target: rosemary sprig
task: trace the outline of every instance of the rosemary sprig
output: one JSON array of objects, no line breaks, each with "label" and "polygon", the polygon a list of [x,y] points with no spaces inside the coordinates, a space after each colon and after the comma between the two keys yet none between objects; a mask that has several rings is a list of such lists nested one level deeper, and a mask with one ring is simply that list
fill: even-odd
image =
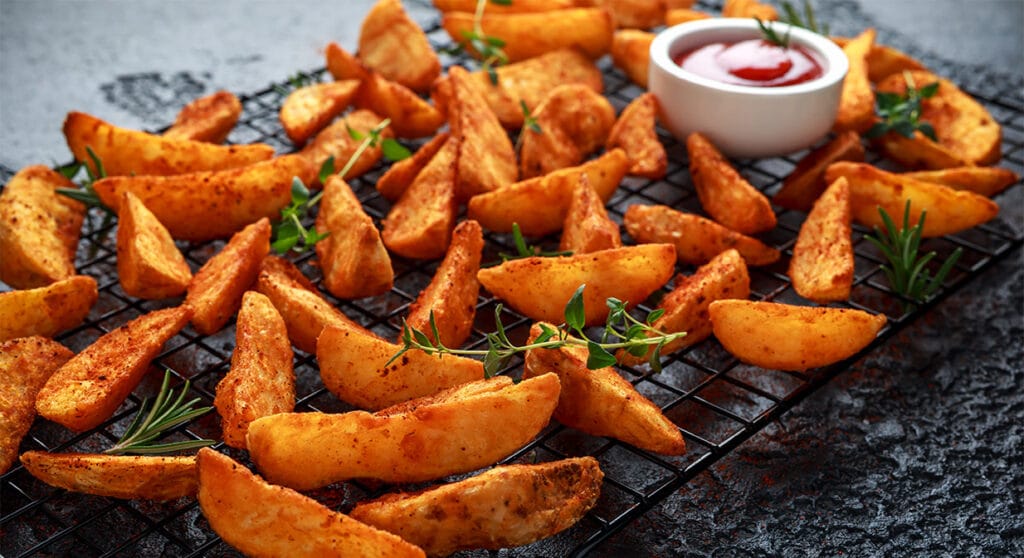
[{"label": "rosemary sprig", "polygon": [[785,1],[781,3],[784,14],[782,21],[793,26],[804,28],[824,36],[829,36],[829,29],[828,25],[824,24],[819,25],[816,20],[813,8],[809,0],[804,0],[804,16],[800,15],[792,3]]},{"label": "rosemary sprig", "polygon": [[876,94],[876,113],[882,119],[866,132],[865,137],[873,139],[893,131],[907,138],[913,138],[915,131],[919,131],[933,141],[938,141],[934,128],[930,123],[920,120],[922,109],[921,105],[922,101],[935,95],[939,85],[937,81],[917,89],[911,73],[904,71],[904,78],[907,85],[905,94],[880,92]]},{"label": "rosemary sprig", "polygon": [[962,248],[958,248],[945,260],[933,278],[925,267],[937,254],[933,251],[921,257],[918,252],[927,211],[922,211],[918,223],[908,228],[911,202],[907,200],[903,217],[903,228],[898,228],[884,209],[879,206],[878,210],[885,227],[884,235],[876,226],[874,236],[866,236],[866,239],[879,249],[889,261],[889,265],[883,265],[882,269],[893,289],[902,295],[916,302],[924,302],[939,288],[962,254]]},{"label": "rosemary sprig", "polygon": [[762,34],[764,40],[772,44],[785,48],[789,48],[790,34],[791,29],[787,29],[785,35],[780,37],[773,28],[771,22],[765,22],[758,18],[754,18]]},{"label": "rosemary sprig", "polygon": [[169,370],[165,374],[160,390],[151,408],[147,411],[148,400],[144,401],[129,427],[116,444],[103,452],[111,455],[134,454],[157,454],[203,447],[215,444],[214,440],[205,439],[157,444],[150,443],[169,430],[211,411],[212,407],[192,408],[200,399],[196,398],[187,402],[183,402],[190,385],[187,380],[179,394],[175,394],[174,390],[169,388],[171,374]]},{"label": "rosemary sprig", "polygon": [[512,226],[513,245],[516,249],[516,254],[511,254],[504,252],[499,253],[502,263],[512,260],[538,256],[545,257],[571,256],[573,251],[544,251],[538,246],[527,244],[518,224],[514,222]]},{"label": "rosemary sprig", "polygon": [[75,162],[55,169],[70,180],[74,180],[84,167],[86,176],[79,184],[79,188],[57,188],[56,193],[80,202],[89,207],[97,207],[106,212],[108,218],[116,215],[114,211],[103,203],[93,187],[94,182],[107,176],[105,169],[101,160],[95,153],[90,146],[86,146],[87,154],[96,169],[95,174],[90,166],[80,161]]},{"label": "rosemary sprig", "polygon": [[[508,58],[503,49],[507,42],[497,37],[489,37],[482,30],[482,19],[487,0],[478,0],[475,11],[472,31],[462,31],[462,36],[480,57],[481,61],[481,69],[487,73],[492,84],[497,86],[499,79],[495,67],[508,63]],[[458,44],[445,50],[448,54],[456,55],[464,52],[464,44]],[[512,0],[489,0],[492,4],[508,6],[512,4]]]}]

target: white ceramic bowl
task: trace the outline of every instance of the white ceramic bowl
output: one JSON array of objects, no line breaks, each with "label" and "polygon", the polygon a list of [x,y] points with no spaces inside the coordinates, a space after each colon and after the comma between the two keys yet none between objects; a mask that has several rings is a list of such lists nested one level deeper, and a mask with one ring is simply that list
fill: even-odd
[{"label": "white ceramic bowl", "polygon": [[843,51],[828,38],[804,29],[777,22],[771,24],[780,37],[789,31],[791,42],[805,47],[818,55],[823,63],[823,75],[806,83],[777,87],[758,87],[726,84],[683,70],[672,59],[679,54],[713,42],[736,42],[762,36],[755,20],[748,18],[716,18],[685,23],[666,29],[657,35],[650,47],[649,90],[658,97],[662,123],[681,143],[694,131],[702,132],[725,154],[739,158],[779,156],[808,147],[828,133],[834,122],[848,63]]}]

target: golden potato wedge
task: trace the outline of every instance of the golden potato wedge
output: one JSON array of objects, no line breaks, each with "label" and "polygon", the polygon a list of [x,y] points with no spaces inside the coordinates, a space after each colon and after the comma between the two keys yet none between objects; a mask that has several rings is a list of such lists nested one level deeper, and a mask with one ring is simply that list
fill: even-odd
[{"label": "golden potato wedge", "polygon": [[776,217],[767,198],[742,177],[716,147],[704,136],[697,131],[688,136],[686,143],[690,161],[689,168],[694,185],[704,210],[717,222],[734,231],[749,235],[771,230],[776,224]]},{"label": "golden potato wedge", "polygon": [[276,256],[271,255],[264,258],[260,264],[256,284],[256,290],[270,298],[286,323],[289,338],[295,347],[307,353],[315,353],[317,338],[325,326],[330,325],[365,333],[369,332],[332,305],[320,295],[315,286],[290,262]]},{"label": "golden potato wedge", "polygon": [[516,181],[518,174],[515,151],[507,134],[491,109],[471,83],[468,71],[458,66],[449,68],[449,78],[452,84],[453,99],[449,107],[452,136],[459,140],[458,169],[456,176],[456,190],[460,198],[467,199],[474,195],[503,187]]},{"label": "golden potato wedge", "polygon": [[375,185],[378,192],[387,200],[393,202],[397,201],[416,177],[443,146],[450,136],[449,131],[439,133],[421,147],[410,157],[393,163],[377,181]]},{"label": "golden potato wedge", "polygon": [[318,339],[317,358],[324,385],[341,400],[363,409],[378,410],[419,397],[433,395],[449,388],[485,378],[482,361],[453,355],[432,355],[416,350],[410,350],[393,362],[389,362],[403,346],[368,335],[327,325]]},{"label": "golden potato wedge", "polygon": [[768,302],[730,299],[714,301],[709,307],[714,335],[729,352],[744,362],[768,369],[800,371],[832,364],[852,356],[872,342],[886,322],[884,314],[873,315],[864,311],[842,308],[797,306]]},{"label": "golden potato wedge", "polygon": [[626,106],[609,133],[605,148],[621,147],[625,150],[630,160],[629,174],[652,179],[659,179],[665,176],[667,168],[667,154],[655,131],[658,108],[656,97],[651,93],[643,93]]},{"label": "golden potato wedge", "polygon": [[21,440],[28,432],[36,415],[34,403],[36,395],[53,372],[73,356],[72,352],[59,343],[41,336],[28,336],[0,342],[0,386],[0,440],[0,474],[5,473],[18,457],[18,450]]},{"label": "golden potato wedge", "polygon": [[623,71],[632,82],[646,89],[647,85],[650,56],[650,46],[656,34],[649,32],[631,29],[625,29],[614,32],[611,48],[611,55],[614,65]]},{"label": "golden potato wedge", "polygon": [[[430,397],[420,398],[371,414],[361,411],[333,415],[318,413],[284,413],[259,419],[250,425],[248,444],[251,457],[269,482],[304,490],[351,478],[370,478],[390,482],[420,482],[481,468],[509,455],[534,437],[548,422],[559,397],[559,381],[555,374],[547,374],[514,384],[511,378],[502,376],[462,385]],[[488,424],[502,424],[502,429],[480,428]]]},{"label": "golden potato wedge", "polygon": [[196,458],[192,456],[158,456],[87,454],[81,453],[51,453],[39,451],[29,451],[21,455],[21,462],[34,477],[50,485],[76,492],[121,499],[174,500],[196,494],[197,484]]},{"label": "golden potato wedge", "polygon": [[311,84],[294,90],[286,97],[281,106],[279,116],[284,129],[290,140],[297,145],[302,145],[311,137],[325,127],[346,109],[354,97],[360,84],[357,80],[344,80],[332,82]]},{"label": "golden potato wedge", "polygon": [[169,138],[194,140],[216,144],[224,142],[237,122],[242,112],[243,108],[238,98],[230,92],[221,90],[210,95],[198,98],[185,105],[178,114],[173,125],[164,132],[163,136]]},{"label": "golden potato wedge", "polygon": [[671,278],[675,264],[675,250],[671,244],[643,244],[566,257],[532,257],[508,261],[494,267],[481,269],[477,278],[486,289],[518,311],[535,320],[557,323],[564,321],[564,307],[580,285],[586,285],[583,295],[587,326],[605,322],[609,310],[606,304],[606,298],[614,297],[626,302],[630,309],[643,301]]},{"label": "golden potato wedge", "polygon": [[236,345],[232,355],[230,369],[217,385],[214,405],[222,419],[223,439],[229,446],[245,449],[245,439],[249,424],[260,417],[282,412],[290,412],[294,409],[295,397],[293,355],[283,318],[266,296],[254,291],[248,291],[244,295],[239,313],[236,332]]},{"label": "golden potato wedge", "polygon": [[787,208],[805,212],[809,211],[815,202],[828,185],[824,179],[825,170],[830,164],[840,161],[863,162],[865,157],[865,151],[858,133],[851,130],[837,135],[833,140],[809,153],[799,161],[791,173],[784,179],[782,188],[773,196],[772,203]]},{"label": "golden potato wedge", "polygon": [[801,297],[820,303],[849,299],[854,273],[854,256],[851,235],[850,187],[845,177],[838,177],[826,190],[816,202],[801,227],[794,247],[788,273],[794,288]]},{"label": "golden potato wedge", "polygon": [[692,7],[696,0],[665,0],[666,10],[678,9],[687,9]]},{"label": "golden potato wedge", "polygon": [[688,8],[677,8],[666,10],[665,17],[665,24],[669,27],[683,23],[711,18],[711,14]]},{"label": "golden potato wedge", "polygon": [[564,223],[572,198],[573,189],[585,174],[589,183],[603,202],[607,202],[618,187],[628,170],[628,158],[623,149],[615,148],[592,160],[577,166],[560,169],[544,176],[528,179],[498,190],[475,196],[468,201],[468,218],[477,220],[487,229],[497,232],[511,233],[513,223],[517,223],[522,233],[528,236],[543,236],[560,230]]},{"label": "golden potato wedge", "polygon": [[[601,8],[575,8],[569,9],[534,13],[484,14],[480,21],[484,36],[502,39],[506,43],[503,49],[510,62],[528,59],[554,50],[565,48],[576,48],[592,59],[596,59],[609,51],[615,26],[611,12]],[[463,44],[470,53],[475,53],[469,46],[465,34],[474,30],[474,14],[470,12],[447,12],[442,15],[442,25],[453,41]]]},{"label": "golden potato wedge", "polygon": [[915,132],[914,137],[908,138],[894,132],[890,132],[872,140],[873,145],[879,153],[909,169],[943,169],[963,166],[969,163],[946,147],[929,139],[919,132]]},{"label": "golden potato wedge", "polygon": [[337,43],[332,41],[325,48],[325,57],[327,69],[336,80],[358,80],[361,82],[369,79],[371,72],[356,56],[346,50]]},{"label": "golden potato wedge", "polygon": [[12,287],[20,289],[40,287],[75,275],[74,260],[86,208],[81,203],[55,193],[57,188],[75,188],[74,184],[61,174],[41,165],[33,165],[20,170],[4,187],[0,195],[0,279]]},{"label": "golden potato wedge", "polygon": [[907,172],[901,175],[917,180],[941,184],[959,190],[965,190],[989,197],[996,195],[1017,182],[1020,178],[1016,173],[1008,169],[993,167],[964,166],[930,171]]},{"label": "golden potato wedge", "polygon": [[[485,10],[491,13],[513,13],[542,12],[575,7],[573,0],[517,0],[506,5],[490,2],[486,5]],[[472,12],[476,9],[477,0],[433,0],[434,7],[443,12],[455,11]]]},{"label": "golden potato wedge", "polygon": [[837,116],[832,130],[838,133],[851,130],[862,134],[871,127],[875,118],[875,97],[868,76],[868,68],[867,57],[874,43],[876,33],[874,28],[868,28],[842,48],[849,62],[849,70],[844,79]]},{"label": "golden potato wedge", "polygon": [[75,275],[46,286],[0,293],[0,341],[35,335],[52,337],[63,331],[79,325],[89,313],[98,298],[97,283],[91,276]]},{"label": "golden potato wedge", "polygon": [[64,122],[63,131],[68,145],[76,160],[86,163],[97,174],[94,162],[88,155],[86,147],[90,148],[101,161],[108,176],[137,175],[166,175],[223,170],[246,166],[270,159],[274,154],[274,148],[265,144],[238,145],[224,146],[198,141],[166,137],[117,127],[95,117],[81,112],[70,112]]},{"label": "golden potato wedge", "polygon": [[179,332],[189,320],[192,310],[184,305],[149,312],[102,336],[58,369],[39,392],[36,399],[36,410],[41,416],[79,432],[96,427],[110,416],[133,390],[147,371],[152,360],[159,353],[165,342]]},{"label": "golden potato wedge", "polygon": [[520,152],[521,175],[525,178],[541,176],[558,169],[579,165],[586,156],[604,145],[615,122],[615,110],[604,96],[584,85],[562,85],[552,90],[535,110],[533,114],[540,129],[539,133],[531,128],[525,128],[521,131],[522,141]]},{"label": "golden potato wedge", "polygon": [[259,272],[260,264],[268,253],[271,234],[269,219],[263,218],[249,225],[234,235],[222,250],[208,260],[200,269],[189,284],[185,304],[194,310],[191,321],[196,331],[204,335],[211,335],[223,328],[239,309],[245,291],[252,287]]},{"label": "golden potato wedge", "polygon": [[[351,112],[325,128],[298,153],[310,163],[312,169],[319,171],[328,158],[334,156],[335,168],[339,171],[354,155],[362,141],[354,139],[349,131],[351,129],[365,136],[384,119],[369,110],[360,109]],[[360,176],[368,171],[378,163],[383,154],[382,147],[378,146],[367,146],[345,176],[350,179]],[[380,132],[380,138],[390,138],[394,136],[390,126]],[[315,172],[305,184],[312,185],[320,180]]]},{"label": "golden potato wedge", "polygon": [[755,18],[764,21],[773,21],[778,19],[777,11],[770,5],[761,3],[756,0],[725,0],[722,10],[722,17],[751,18]]},{"label": "golden potato wedge", "polygon": [[423,31],[406,13],[399,0],[378,0],[368,13],[362,23],[358,43],[358,57],[365,66],[386,78],[419,93],[425,93],[441,72],[440,62]]},{"label": "golden potato wedge", "polygon": [[130,296],[147,299],[161,299],[180,295],[185,292],[193,275],[190,268],[167,230],[135,194],[127,190],[122,192],[119,207],[117,236],[117,263],[118,279],[124,292]]},{"label": "golden potato wedge", "polygon": [[[685,336],[664,345],[659,353],[663,356],[700,342],[710,336],[712,329],[708,307],[712,301],[726,299],[747,299],[750,294],[750,280],[746,264],[736,249],[728,249],[717,255],[690,276],[677,278],[675,288],[660,301],[657,308],[666,312],[651,325],[657,330],[668,333],[686,332]],[[616,354],[617,360],[623,364],[635,366],[648,362],[655,347],[651,347],[645,355],[635,356],[621,349]]]},{"label": "golden potato wedge", "polygon": [[443,556],[464,549],[494,549],[524,545],[555,534],[573,525],[597,503],[603,476],[597,461],[591,457],[579,457],[541,464],[500,466],[471,478],[415,493],[389,494],[375,500],[361,502],[350,512],[353,518],[395,534],[421,547],[431,556]]},{"label": "golden potato wedge", "polygon": [[[686,445],[678,428],[661,411],[655,404],[641,394],[611,367],[587,369],[588,349],[582,346],[567,346],[555,349],[531,349],[526,353],[523,377],[528,378],[551,372],[558,375],[562,388],[558,404],[552,416],[562,424],[592,435],[611,437],[652,452],[668,455],[682,455],[686,450]],[[542,332],[539,323],[531,327],[530,340],[536,339]]]},{"label": "golden potato wedge", "polygon": [[610,219],[600,198],[590,185],[586,173],[580,179],[574,190],[571,202],[567,212],[559,247],[559,251],[569,251],[575,254],[581,254],[622,247],[619,225]]},{"label": "golden potato wedge", "polygon": [[389,256],[376,226],[346,182],[339,175],[333,175],[326,181],[315,227],[321,233],[330,233],[327,237],[316,243],[315,248],[323,275],[323,284],[330,293],[339,298],[351,299],[377,295],[389,291],[393,285],[394,274]]},{"label": "golden potato wedge", "polygon": [[118,211],[120,198],[124,191],[131,191],[149,208],[175,239],[200,242],[227,237],[262,218],[278,218],[281,209],[291,203],[291,183],[296,176],[308,185],[316,176],[316,171],[305,158],[297,155],[286,155],[272,160],[237,169],[166,176],[120,176],[101,179],[94,183],[94,188],[103,202]]},{"label": "golden potato wedge", "polygon": [[[922,63],[899,50],[889,46],[875,43],[871,48],[867,57],[868,77],[871,82],[876,84],[892,74],[900,74],[904,71],[928,70]],[[846,46],[852,39],[844,37],[830,37],[841,48]]]},{"label": "golden potato wedge", "polygon": [[290,489],[269,484],[229,457],[207,448],[201,448],[197,455],[198,497],[200,508],[213,530],[225,541],[248,556],[294,556],[391,558],[424,557],[423,551],[398,537],[331,510],[312,499]]},{"label": "golden potato wedge", "polygon": [[[833,182],[841,176],[849,180],[851,213],[854,220],[864,225],[874,227],[885,227],[878,210],[879,206],[886,211],[897,226],[904,227],[916,225],[923,210],[928,214],[921,235],[925,238],[954,234],[996,218],[1000,207],[990,199],[966,190],[957,190],[938,184],[920,181],[885,171],[864,163],[839,162],[829,166],[826,172],[826,180]],[[910,223],[902,223],[906,201],[911,201]]]},{"label": "golden potato wedge", "polygon": [[[484,242],[481,226],[476,221],[466,220],[455,227],[449,248],[430,283],[410,306],[406,322],[410,326],[422,331],[434,342],[440,341],[446,347],[460,347],[468,338],[472,330],[479,290],[479,284],[476,277],[479,270]],[[435,340],[430,322],[432,313],[440,338]]]},{"label": "golden potato wedge", "polygon": [[617,28],[622,29],[650,29],[665,23],[665,6],[663,0],[600,0],[597,5],[605,8],[611,12]]}]

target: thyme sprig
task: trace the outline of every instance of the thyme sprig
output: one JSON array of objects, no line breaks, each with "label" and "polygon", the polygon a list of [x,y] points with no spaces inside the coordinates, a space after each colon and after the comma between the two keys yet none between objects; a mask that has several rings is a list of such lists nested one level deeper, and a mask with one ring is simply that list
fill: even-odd
[{"label": "thyme sprig", "polygon": [[86,146],[86,152],[96,170],[95,173],[91,167],[83,162],[79,161],[57,168],[57,171],[70,180],[74,180],[83,168],[86,175],[79,183],[79,188],[57,188],[56,193],[80,202],[89,207],[96,207],[101,209],[106,213],[108,218],[116,215],[114,211],[103,203],[93,187],[94,182],[107,176],[105,169],[101,160],[95,153],[90,146]]},{"label": "thyme sprig", "polygon": [[760,18],[754,18],[760,30],[765,41],[783,48],[789,48],[790,34],[791,29],[787,28],[785,35],[779,36],[772,26],[771,22],[762,21]]},{"label": "thyme sprig", "polygon": [[523,115],[524,122],[516,141],[514,148],[514,152],[519,152],[525,137],[525,131],[529,130],[537,134],[542,134],[543,131],[538,121],[538,114],[532,114],[530,109],[523,100],[518,101]]},{"label": "thyme sprig", "polygon": [[793,26],[804,28],[824,36],[829,36],[829,29],[828,25],[824,24],[819,25],[816,20],[813,8],[809,0],[804,0],[804,16],[800,15],[792,3],[784,0],[781,4],[784,14],[782,21]]},{"label": "thyme sprig", "polygon": [[512,230],[513,244],[516,249],[516,254],[511,254],[504,252],[499,252],[502,263],[512,260],[538,256],[543,257],[549,257],[570,256],[574,253],[571,251],[544,251],[541,247],[527,244],[518,223],[512,223]]},{"label": "thyme sprig", "polygon": [[[507,43],[501,38],[487,36],[482,30],[482,19],[487,0],[478,0],[475,9],[472,31],[462,31],[462,36],[469,45],[479,56],[481,60],[481,69],[487,73],[492,84],[497,85],[499,80],[495,67],[508,63],[508,57],[503,49]],[[464,44],[458,44],[445,50],[448,54],[456,55],[465,52]],[[512,4],[512,0],[489,0],[492,4],[507,6]]]},{"label": "thyme sprig", "polygon": [[169,370],[165,374],[160,390],[151,407],[147,410],[148,399],[144,401],[129,427],[115,445],[103,452],[111,455],[134,454],[145,454],[150,455],[205,447],[214,444],[214,440],[205,439],[157,444],[151,443],[169,430],[213,410],[209,406],[196,409],[192,407],[201,400],[197,397],[185,403],[184,398],[190,386],[188,380],[177,395],[174,390],[169,388],[171,374]]},{"label": "thyme sprig", "polygon": [[905,71],[903,75],[906,82],[906,90],[905,94],[881,92],[876,93],[876,113],[882,119],[865,133],[866,138],[876,138],[893,131],[907,138],[913,138],[915,131],[919,131],[933,141],[938,141],[934,128],[930,123],[920,120],[922,109],[921,105],[922,101],[935,95],[939,85],[937,81],[917,89],[911,74]]}]

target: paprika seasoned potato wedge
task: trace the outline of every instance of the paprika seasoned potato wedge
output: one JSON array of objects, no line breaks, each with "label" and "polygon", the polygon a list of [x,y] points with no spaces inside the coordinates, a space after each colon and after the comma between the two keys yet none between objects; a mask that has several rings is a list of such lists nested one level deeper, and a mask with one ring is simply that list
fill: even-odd
[{"label": "paprika seasoned potato wedge", "polygon": [[249,556],[294,556],[391,558],[424,557],[423,551],[398,537],[331,510],[314,500],[290,489],[269,484],[229,457],[207,448],[201,448],[197,454],[198,498],[200,508],[213,530],[226,542]]},{"label": "paprika seasoned potato wedge", "polygon": [[744,362],[769,369],[800,371],[832,364],[852,356],[872,342],[886,322],[884,314],[873,315],[863,311],[843,308],[797,306],[768,302],[730,299],[714,301],[709,308],[715,336],[728,351]]},{"label": "paprika seasoned potato wedge", "polygon": [[843,161],[863,162],[865,157],[865,151],[858,134],[852,130],[838,135],[828,143],[812,151],[799,161],[791,173],[784,179],[782,188],[773,196],[772,202],[785,208],[808,212],[828,185],[824,178],[826,168],[834,162]]},{"label": "paprika seasoned potato wedge", "polygon": [[[904,71],[928,70],[922,63],[899,50],[889,46],[876,43],[871,48],[867,56],[868,72],[868,77],[871,82],[876,84],[892,74],[900,74]],[[852,39],[845,37],[830,37],[841,48],[846,46]]]},{"label": "paprika seasoned potato wedge", "polygon": [[[576,7],[574,0],[518,0],[507,4],[489,3],[486,7],[487,12],[494,13],[511,13],[542,12]],[[443,12],[455,11],[472,12],[476,9],[477,0],[432,0],[434,7]]]},{"label": "paprika seasoned potato wedge", "polygon": [[669,27],[683,23],[711,18],[711,14],[688,8],[677,8],[666,10],[665,17],[665,24]]},{"label": "paprika seasoned potato wedge", "polygon": [[239,119],[243,108],[238,98],[230,92],[221,90],[210,95],[198,98],[185,105],[178,114],[172,126],[164,132],[163,136],[169,138],[194,140],[216,144],[224,142]]},{"label": "paprika seasoned potato wedge", "polygon": [[615,30],[611,47],[611,55],[614,65],[623,71],[632,82],[646,89],[648,78],[648,71],[650,59],[650,46],[656,34],[650,32],[632,29]]},{"label": "paprika seasoned potato wedge", "polygon": [[842,47],[849,63],[849,70],[844,79],[840,102],[833,130],[838,133],[850,130],[860,133],[867,131],[872,125],[875,118],[875,98],[868,75],[868,66],[867,57],[873,46],[876,33],[873,28],[869,28]]},{"label": "paprika seasoned potato wedge", "polygon": [[361,502],[351,511],[351,516],[368,524],[393,533],[421,547],[431,556],[443,556],[465,549],[497,549],[527,544],[555,534],[573,525],[596,505],[603,477],[597,460],[591,457],[580,457],[551,462],[527,465],[523,464],[500,466],[465,480],[414,493],[389,494],[375,500]]},{"label": "paprika seasoned potato wedge", "polygon": [[174,456],[113,455],[74,453],[51,453],[39,451],[30,451],[21,455],[21,462],[34,477],[48,484],[71,491],[101,496],[124,499],[140,499],[162,501],[173,500],[194,495],[197,490],[196,458],[192,456]]},{"label": "paprika seasoned potato wedge", "polygon": [[161,299],[180,295],[185,292],[192,277],[192,273],[184,257],[178,249],[166,228],[162,225],[148,208],[130,191],[123,191],[119,205],[117,238],[117,263],[118,279],[124,292],[130,296],[147,299]]},{"label": "paprika seasoned potato wedge", "polygon": [[581,254],[622,247],[619,225],[610,219],[600,198],[591,186],[585,173],[576,185],[565,220],[558,250]]},{"label": "paprika seasoned potato wedge", "polygon": [[[479,23],[484,35],[501,39],[506,43],[503,49],[510,62],[524,60],[555,50],[566,48],[576,48],[592,59],[596,59],[609,51],[615,26],[611,12],[601,8],[575,8],[563,10],[531,13],[485,13]],[[474,14],[470,12],[447,12],[442,15],[442,25],[453,41],[463,44],[471,54],[477,54],[468,43],[466,35],[474,31]]]},{"label": "paprika seasoned potato wedge", "polygon": [[965,190],[989,197],[994,196],[1017,182],[1021,178],[1014,172],[1006,168],[992,167],[965,166],[928,171],[907,172],[901,175],[917,180],[944,185],[959,190]]},{"label": "paprika seasoned potato wedge", "polygon": [[788,272],[795,290],[800,296],[821,303],[849,299],[854,273],[854,257],[851,234],[850,188],[845,177],[838,177],[814,205],[800,229],[793,251]]},{"label": "paprika seasoned potato wedge", "polygon": [[458,170],[456,174],[457,192],[460,198],[465,199],[477,194],[497,189],[515,182],[518,177],[515,152],[510,139],[493,112],[471,82],[468,72],[463,67],[453,66],[448,70],[452,86],[453,98],[449,108],[452,137],[459,139]]},{"label": "paprika seasoned potato wedge", "polygon": [[617,28],[624,29],[648,29],[659,26],[665,23],[665,5],[663,0],[600,0],[589,4],[606,8],[611,12]]},{"label": "paprika seasoned potato wedge", "polygon": [[704,136],[697,131],[688,136],[686,144],[690,160],[689,168],[694,185],[703,208],[715,221],[734,231],[749,235],[771,230],[776,224],[776,217],[767,198],[742,177],[716,147]]},{"label": "paprika seasoned potato wedge", "polygon": [[68,145],[76,160],[86,163],[95,175],[99,174],[86,148],[90,148],[101,162],[108,176],[136,175],[167,175],[224,170],[251,165],[271,158],[274,154],[274,148],[265,144],[236,145],[224,146],[198,141],[161,136],[117,127],[95,117],[81,112],[70,112],[64,122],[63,131]]},{"label": "paprika seasoned potato wedge", "polygon": [[329,235],[315,244],[315,248],[323,275],[323,283],[327,290],[336,297],[348,299],[378,295],[391,290],[394,274],[389,256],[376,226],[346,182],[336,174],[327,179],[315,225],[318,232]]},{"label": "paprika seasoned potato wedge", "polygon": [[[303,413],[284,413],[259,419],[250,425],[248,444],[250,455],[268,481],[301,490],[312,489],[345,479],[367,478],[390,482],[419,482],[478,469],[506,457],[537,435],[548,423],[559,396],[559,380],[553,373],[516,383],[506,375],[459,386],[429,397],[412,400],[372,414],[360,410],[341,414]],[[481,428],[481,425],[500,425],[500,428]]]},{"label": "paprika seasoned potato wedge", "polygon": [[52,337],[81,323],[89,313],[98,298],[97,283],[91,276],[75,275],[43,287],[11,291],[0,293],[0,341],[35,335]]},{"label": "paprika seasoned potato wedge", "polygon": [[40,415],[77,432],[93,428],[109,418],[136,386],[149,368],[150,363],[159,353],[165,342],[179,332],[189,320],[192,312],[189,307],[181,306],[149,312],[102,336],[59,368],[49,379],[36,397],[36,409]]},{"label": "paprika seasoned potato wedge", "polygon": [[535,119],[540,131],[527,127],[522,130],[522,144],[520,152],[521,175],[525,178],[541,176],[558,169],[579,165],[587,155],[604,145],[615,122],[615,111],[606,97],[583,85],[561,85],[552,90],[535,110]]},{"label": "paprika seasoned potato wedge", "polygon": [[378,0],[363,20],[358,41],[358,57],[366,67],[377,72],[386,79],[396,82],[416,92],[425,93],[441,72],[441,65],[423,30],[408,16],[399,0]]},{"label": "paprika seasoned potato wedge", "polygon": [[622,147],[630,160],[629,174],[652,179],[664,178],[667,168],[667,154],[656,133],[656,117],[658,110],[657,98],[651,93],[644,93],[636,98],[624,109],[609,132],[606,148]]},{"label": "paprika seasoned potato wedge", "polygon": [[393,163],[377,181],[375,185],[378,192],[386,199],[391,202],[397,201],[416,177],[444,145],[450,136],[449,131],[439,133],[416,151],[412,156]]},{"label": "paprika seasoned potato wedge", "polygon": [[586,325],[594,325],[605,322],[609,309],[606,304],[606,298],[613,297],[626,302],[630,309],[643,301],[671,278],[675,265],[675,250],[671,244],[645,244],[564,257],[531,257],[508,261],[493,267],[481,269],[478,275],[479,282],[489,291],[523,314],[535,320],[556,323],[564,322],[564,308],[580,285],[586,285],[583,295]]},{"label": "paprika seasoned potato wedge", "polygon": [[[333,156],[338,170],[354,156],[362,141],[352,137],[350,129],[365,136],[384,119],[369,110],[359,109],[347,114],[322,130],[298,153],[310,163],[312,169],[319,171],[328,158]],[[350,179],[360,176],[376,165],[383,155],[382,147],[378,145],[367,147],[358,157],[346,175]],[[389,127],[380,132],[380,138],[390,138],[394,135]],[[303,181],[310,186],[320,180],[316,173],[307,180]]]},{"label": "paprika seasoned potato wedge", "polygon": [[778,19],[777,11],[770,5],[761,3],[756,0],[725,0],[722,10],[722,17],[755,18],[764,21],[773,21]]},{"label": "paprika seasoned potato wedge", "polygon": [[294,144],[302,145],[312,136],[326,126],[347,108],[354,97],[360,84],[355,80],[343,80],[333,82],[317,83],[295,89],[283,101],[280,111],[280,119],[285,132]]}]

